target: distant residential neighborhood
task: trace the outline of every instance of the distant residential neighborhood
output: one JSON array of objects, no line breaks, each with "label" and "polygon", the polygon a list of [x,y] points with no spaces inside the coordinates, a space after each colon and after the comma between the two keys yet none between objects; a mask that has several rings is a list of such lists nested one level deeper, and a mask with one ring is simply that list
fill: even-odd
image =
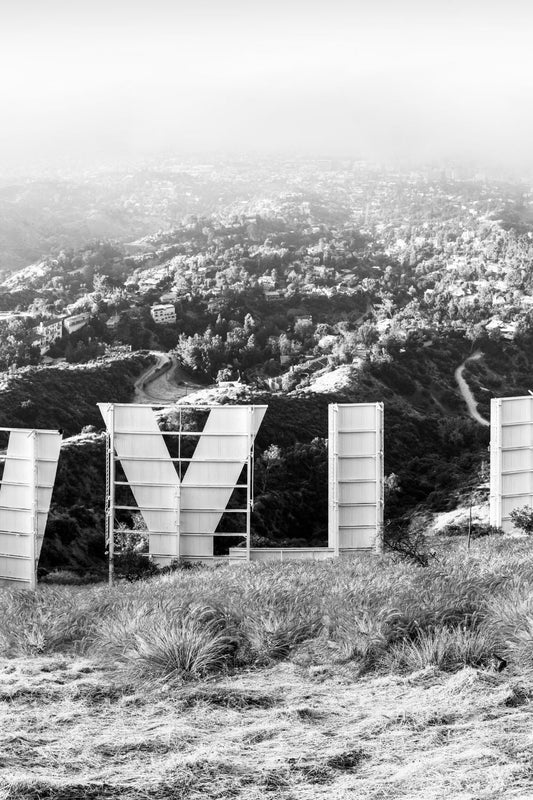
[{"label": "distant residential neighborhood", "polygon": [[[46,355],[84,361],[106,346],[126,344],[134,349],[155,347],[175,351],[185,367],[214,380],[246,376],[255,381],[280,377],[291,365],[307,363],[318,356],[327,358],[330,368],[361,358],[380,359],[410,338],[429,341],[435,332],[459,334],[473,340],[482,337],[512,339],[530,326],[533,313],[533,192],[529,186],[491,178],[481,173],[431,168],[403,173],[355,161],[337,162],[280,162],[278,171],[270,172],[265,189],[239,199],[235,189],[230,190],[209,216],[189,214],[167,228],[134,241],[98,240],[77,249],[60,249],[30,266],[9,274],[0,286],[0,327],[4,331],[0,368],[37,362]],[[244,168],[250,185],[261,186],[263,167],[205,166],[190,169],[189,177],[208,185],[236,186]],[[148,193],[127,201],[125,206],[151,207],[153,180]],[[158,204],[168,195],[162,173]],[[295,384],[293,369],[284,386]]]}]

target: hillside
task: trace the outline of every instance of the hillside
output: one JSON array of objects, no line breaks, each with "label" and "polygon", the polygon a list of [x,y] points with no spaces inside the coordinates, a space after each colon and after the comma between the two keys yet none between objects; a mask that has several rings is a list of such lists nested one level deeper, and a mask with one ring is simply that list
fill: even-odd
[{"label": "hillside", "polygon": [[39,563],[39,573],[41,577],[54,570],[71,570],[77,575],[100,580],[105,573],[106,563],[104,536],[105,524],[105,464],[106,452],[104,435],[88,433],[72,437],[65,441],[61,449],[53,497]]},{"label": "hillside", "polygon": [[[187,402],[221,402],[267,404],[268,410],[255,443],[255,499],[252,517],[252,540],[263,546],[324,545],[327,540],[327,405],[332,402],[385,402],[385,473],[394,489],[387,489],[386,516],[389,521],[446,512],[469,501],[471,489],[480,483],[482,468],[487,472],[489,429],[471,418],[454,377],[455,368],[469,355],[460,336],[435,346],[414,345],[404,348],[394,361],[375,364],[364,362],[351,367],[341,392],[313,392],[313,381],[287,394],[259,392],[255,387],[241,384],[210,389],[188,396]],[[57,568],[96,572],[104,568],[103,532],[105,449],[101,433],[72,437],[63,448],[41,563],[43,570]],[[481,413],[489,417],[488,397],[503,391],[508,395],[526,393],[533,370],[533,350],[525,339],[515,342],[485,340],[482,359],[467,362],[464,372]],[[43,424],[72,426],[66,432],[78,431],[88,422],[101,432],[103,424],[93,403],[106,399],[122,402],[131,398],[131,373],[141,365],[133,360],[98,373],[103,383],[94,382],[92,368],[66,369],[72,392],[83,392],[83,401],[76,405],[76,417],[53,403],[54,415],[43,417]],[[53,388],[58,374],[52,368],[30,371],[27,375],[49,375]],[[47,388],[47,382],[32,389],[37,394]],[[18,395],[6,394],[6,401],[12,402]]]},{"label": "hillside", "polygon": [[33,427],[49,429],[61,428],[66,436],[78,434],[85,425],[102,425],[100,412],[96,406],[97,402],[127,402],[132,399],[135,379],[143,369],[151,363],[152,357],[146,354],[133,355],[106,359],[81,365],[60,364],[46,367],[26,367],[4,377],[0,384],[0,427]]},{"label": "hillside", "polygon": [[[416,408],[398,390],[400,371],[377,376],[363,371],[353,386],[343,393],[315,395],[298,391],[286,396],[261,394],[244,387],[236,392],[224,388],[217,396],[224,401],[267,404],[268,409],[256,441],[254,510],[252,516],[252,539],[263,545],[324,545],[327,540],[327,408],[329,402],[343,402],[384,400],[386,409],[385,448],[386,475],[397,475],[396,492],[388,498],[387,516],[407,515],[422,504],[424,509],[436,512],[453,508],[458,501],[461,488],[476,475],[482,460],[486,457],[487,431],[468,418],[444,416],[429,405]],[[62,449],[51,514],[41,560],[42,568],[97,569],[103,565],[103,526],[105,457],[103,439],[98,434],[72,437]],[[213,400],[214,394],[201,392],[203,402]],[[97,428],[102,430],[102,421],[97,421]]]},{"label": "hillside", "polygon": [[[145,236],[141,225],[134,242],[101,239],[42,255],[33,267],[13,272],[0,283],[0,369],[15,371],[3,388],[2,424],[58,426],[75,435],[88,423],[102,429],[94,403],[131,399],[131,377],[137,367],[107,367],[89,360],[114,347],[168,354],[189,377],[185,392],[197,385],[219,386],[217,396],[228,402],[260,402],[270,405],[256,447],[253,535],[261,543],[323,544],[326,533],[326,448],[328,402],[385,402],[386,517],[403,523],[431,513],[448,511],[464,501],[486,471],[490,397],[527,393],[531,387],[533,331],[533,248],[529,226],[533,198],[526,185],[471,176],[463,178],[429,169],[407,174],[354,162],[331,163],[274,159],[269,163],[223,162],[172,169],[167,165],[143,177],[134,172],[123,186],[137,186],[133,208],[167,209],[167,227]],[[75,472],[93,471],[93,458],[84,459],[84,439],[70,451]],[[90,508],[102,508],[101,492],[91,478],[79,489]],[[45,357],[65,359],[78,370],[41,368]],[[155,305],[167,305],[170,321],[160,325],[153,310]],[[53,506],[53,514],[70,515],[69,500]],[[180,199],[195,206],[196,214],[181,214]],[[68,325],[82,315],[80,326],[70,333]]]},{"label": "hillside", "polygon": [[102,420],[96,402],[130,402],[133,397],[135,378],[154,360],[152,356],[135,354],[82,365],[57,365],[53,367],[26,367],[7,377],[0,386],[0,427],[39,427],[47,429],[62,429],[65,438],[61,450],[51,508],[39,565],[41,576],[53,569],[70,569],[81,575],[99,577],[104,567],[105,443],[103,434],[81,432],[86,426],[101,430]]},{"label": "hillside", "polygon": [[8,275],[36,261],[46,253],[56,254],[65,249],[81,247],[88,242],[106,239],[128,242],[170,227],[177,218],[230,201],[235,197],[235,179],[229,170],[225,176],[213,170],[207,172],[193,163],[181,163],[171,159],[152,167],[142,164],[67,171],[41,176],[17,176],[0,178],[0,274]]}]

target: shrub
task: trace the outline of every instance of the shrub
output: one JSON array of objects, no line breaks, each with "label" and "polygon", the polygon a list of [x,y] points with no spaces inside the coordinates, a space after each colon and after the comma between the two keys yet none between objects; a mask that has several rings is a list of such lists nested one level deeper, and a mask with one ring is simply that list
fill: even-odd
[{"label": "shrub", "polygon": [[[503,528],[493,526],[487,523],[472,523],[471,528],[471,537],[475,539],[490,536],[497,536],[504,534]],[[450,523],[439,531],[440,535],[445,537],[468,536],[468,522],[462,522],[460,523]]]},{"label": "shrub", "polygon": [[533,509],[527,505],[522,508],[516,508],[511,511],[509,516],[514,526],[528,535],[533,534]]},{"label": "shrub", "polygon": [[420,528],[413,529],[408,520],[398,519],[386,521],[384,528],[384,542],[385,548],[397,554],[403,558],[410,560],[421,566],[427,566],[430,559],[430,554],[427,549],[427,541],[425,536]]},{"label": "shrub", "polygon": [[134,581],[151,577],[159,573],[159,569],[155,563],[145,555],[132,548],[126,548],[115,556],[114,564],[116,576],[125,578],[130,581]]}]

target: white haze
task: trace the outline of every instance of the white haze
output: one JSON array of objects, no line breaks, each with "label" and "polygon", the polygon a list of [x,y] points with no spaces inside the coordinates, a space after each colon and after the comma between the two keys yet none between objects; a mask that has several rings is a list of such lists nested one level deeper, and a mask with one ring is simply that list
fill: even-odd
[{"label": "white haze", "polygon": [[266,154],[279,151],[356,157],[426,159],[475,157],[514,166],[530,166],[533,135],[533,47],[533,4],[516,0],[474,2],[450,0],[321,0],[269,0],[106,0],[0,0],[0,168],[76,159],[91,161],[155,155],[161,152],[192,153],[219,151]]}]

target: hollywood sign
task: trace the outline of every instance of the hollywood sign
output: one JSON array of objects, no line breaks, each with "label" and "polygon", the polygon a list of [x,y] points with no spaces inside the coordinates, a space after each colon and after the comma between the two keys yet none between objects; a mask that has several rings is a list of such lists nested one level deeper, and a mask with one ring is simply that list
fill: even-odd
[{"label": "hollywood sign", "polygon": [[[329,406],[328,441],[328,547],[317,548],[253,548],[250,541],[250,519],[253,500],[253,445],[267,406],[236,406],[194,407],[206,417],[202,428],[195,431],[183,424],[182,412],[192,407],[172,407],[176,424],[164,430],[160,422],[161,407],[129,404],[99,405],[107,430],[106,538],[112,564],[115,537],[123,533],[119,517],[123,512],[140,514],[148,532],[149,556],[157,563],[164,566],[176,558],[207,562],[217,559],[215,541],[218,537],[241,537],[244,547],[229,547],[229,561],[260,560],[319,559],[381,550],[383,517],[383,405],[379,404],[342,404]],[[0,585],[33,588],[54,485],[62,438],[58,431],[1,428],[9,436],[6,451],[0,455]],[[512,532],[510,513],[514,508],[533,505],[533,396],[493,399],[491,407],[491,448],[490,523]],[[182,452],[181,442],[196,439],[191,452]],[[231,517],[240,522],[223,530],[220,522]],[[120,495],[125,489],[131,493],[128,503]],[[175,437],[178,451],[167,442]]]},{"label": "hollywood sign", "polygon": [[[253,501],[253,467],[254,441],[268,406],[181,406],[166,407],[135,404],[98,404],[107,429],[106,478],[106,540],[112,568],[116,537],[124,533],[120,518],[125,514],[140,514],[148,533],[149,555],[161,567],[176,559],[208,563],[217,558],[215,540],[219,537],[241,537],[244,546],[229,548],[229,561],[309,558],[322,559],[354,553],[380,551],[382,544],[383,506],[383,404],[336,404],[329,407],[328,440],[328,546],[320,548],[253,548],[250,541],[250,524]],[[57,431],[2,429],[9,434],[0,490],[0,585],[35,588],[38,561],[47,520],[62,438]],[[203,425],[192,431],[183,416],[189,411],[204,417]],[[161,412],[170,413],[173,424],[161,423]]]}]

